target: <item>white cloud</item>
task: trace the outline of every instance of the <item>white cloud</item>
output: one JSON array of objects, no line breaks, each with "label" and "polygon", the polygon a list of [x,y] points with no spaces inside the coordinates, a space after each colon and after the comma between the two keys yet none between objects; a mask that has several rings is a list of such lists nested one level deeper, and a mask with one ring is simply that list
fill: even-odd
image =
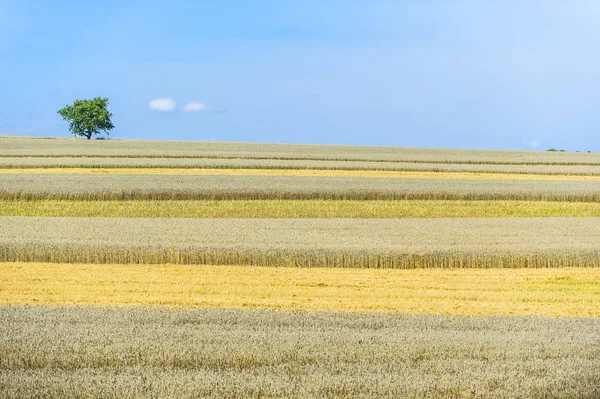
[{"label": "white cloud", "polygon": [[166,98],[157,98],[152,100],[148,103],[148,107],[152,110],[154,111],[169,112],[173,111],[175,109],[176,105],[175,101],[172,98],[168,97]]},{"label": "white cloud", "polygon": [[530,147],[535,148],[536,148],[540,147],[541,143],[539,140],[534,140],[529,143]]},{"label": "white cloud", "polygon": [[197,112],[206,111],[210,109],[204,104],[199,102],[191,102],[186,104],[182,109],[186,112]]}]

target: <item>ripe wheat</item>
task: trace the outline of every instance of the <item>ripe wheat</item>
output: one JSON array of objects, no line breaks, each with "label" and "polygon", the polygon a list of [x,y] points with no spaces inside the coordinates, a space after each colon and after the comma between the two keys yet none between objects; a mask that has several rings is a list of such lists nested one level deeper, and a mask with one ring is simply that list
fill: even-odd
[{"label": "ripe wheat", "polygon": [[262,169],[190,168],[183,169],[177,168],[47,168],[35,168],[31,169],[19,168],[12,168],[4,169],[0,168],[0,175],[134,175],[159,175],[182,176],[188,175],[209,176],[267,176],[290,177],[331,177],[417,179],[460,180],[481,180],[492,181],[503,180],[552,181],[581,181],[600,182],[600,176],[592,175],[558,175],[511,173],[452,172],[410,171],[337,170],[301,169]]},{"label": "ripe wheat", "polygon": [[78,175],[0,174],[0,199],[10,200],[57,199],[92,200],[180,200],[195,199],[220,200],[245,199],[249,200],[278,199],[400,200],[530,200],[600,202],[600,183],[592,181],[489,180],[407,179],[298,176],[237,176],[217,175],[213,176],[173,175]]},{"label": "ripe wheat", "polygon": [[534,398],[538,397],[593,398],[600,396],[600,348],[598,344],[599,318],[483,317],[409,315],[390,313],[275,312],[267,311],[132,309],[79,307],[14,307],[0,307],[0,397],[121,398],[275,397],[312,398],[381,397],[444,398],[453,397]]},{"label": "ripe wheat", "polygon": [[150,168],[168,168],[172,169],[183,168],[234,169],[280,169],[331,170],[360,170],[405,171],[497,173],[551,175],[585,175],[596,176],[600,175],[600,166],[572,165],[511,165],[477,164],[411,163],[383,162],[291,160],[263,159],[244,159],[160,158],[122,158],[110,157],[100,158],[78,157],[63,157],[59,158],[45,157],[0,157],[0,168],[15,168],[19,169],[46,168],[133,168],[141,169]]},{"label": "ripe wheat", "polygon": [[1,217],[0,222],[0,261],[58,262],[63,263],[134,263],[215,264],[312,267],[404,268],[434,267],[444,268],[541,267],[600,267],[600,226],[594,218],[402,219],[150,219]]},{"label": "ripe wheat", "polygon": [[186,158],[277,159],[300,160],[304,159],[323,160],[368,161],[432,163],[495,164],[537,164],[560,165],[600,165],[600,153],[556,153],[541,151],[507,151],[389,147],[346,146],[332,145],[294,145],[254,143],[201,142],[134,140],[107,140],[91,141],[72,139],[47,139],[12,137],[0,137],[0,156],[31,157],[131,157]]},{"label": "ripe wheat", "polygon": [[230,200],[214,201],[208,200],[102,201],[49,200],[15,201],[0,200],[0,216],[124,217],[147,218],[151,217],[172,218],[439,218],[464,217],[600,217],[600,203],[588,202],[505,201],[459,201],[425,200],[384,201],[378,200],[357,201],[339,200]]}]

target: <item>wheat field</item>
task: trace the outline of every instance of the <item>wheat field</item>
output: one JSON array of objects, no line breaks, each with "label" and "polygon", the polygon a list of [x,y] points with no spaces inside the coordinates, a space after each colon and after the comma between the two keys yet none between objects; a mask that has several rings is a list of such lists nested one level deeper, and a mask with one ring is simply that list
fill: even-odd
[{"label": "wheat field", "polygon": [[421,179],[302,176],[242,176],[220,175],[188,175],[102,174],[96,175],[74,174],[0,174],[0,199],[7,200],[59,199],[86,200],[230,200],[238,199],[253,200],[294,199],[381,200],[522,200],[581,202],[600,202],[600,184],[594,181],[516,180],[461,180],[428,178]]},{"label": "wheat field", "polygon": [[51,139],[0,137],[0,398],[328,397],[384,397],[595,398],[600,396],[600,223],[600,154],[533,151],[498,151],[245,143]]},{"label": "wheat field", "polygon": [[327,160],[426,163],[517,165],[529,164],[544,165],[581,165],[600,166],[600,154],[594,153],[494,150],[449,149],[361,146],[319,145],[292,145],[288,144],[180,141],[126,140],[98,140],[87,142],[80,140],[53,138],[0,137],[0,157],[63,157],[174,158],[267,159],[294,160]]},{"label": "wheat field", "polygon": [[37,157],[33,156],[23,157],[0,157],[0,169],[69,168],[98,168],[103,169],[114,168],[135,169],[156,168],[185,169],[258,169],[318,170],[325,171],[329,170],[368,171],[415,171],[438,172],[473,173],[525,174],[534,175],[581,175],[600,176],[600,165],[590,165],[574,164],[564,165],[528,164],[486,164],[468,163],[464,164],[442,163],[369,161],[293,160],[238,158],[157,158],[127,157]]},{"label": "wheat field", "polygon": [[[61,263],[118,263],[231,264],[307,267],[411,268],[428,267],[446,268],[535,267],[598,267],[600,260],[600,226],[594,218],[491,218],[369,219],[226,219],[158,218],[1,217],[0,222],[0,261],[56,262]],[[81,237],[94,237],[94,240],[82,240]]]},{"label": "wheat field", "polygon": [[599,318],[481,317],[431,315],[410,315],[398,313],[285,312],[215,309],[202,310],[149,308],[0,306],[0,396],[25,398],[44,397],[76,398],[89,397],[115,398],[280,397],[308,398],[373,397],[445,398],[478,397],[509,398],[594,398],[600,394],[600,347],[598,343]]},{"label": "wheat field", "polygon": [[494,181],[499,180],[508,181],[512,180],[543,181],[575,181],[600,182],[600,176],[592,175],[577,175],[510,173],[461,172],[405,171],[359,170],[330,170],[308,169],[254,169],[246,168],[240,169],[230,168],[188,168],[184,169],[174,168],[44,168],[27,169],[23,168],[0,168],[0,175],[35,175],[39,174],[46,175],[165,175],[184,176],[189,175],[212,176],[216,175],[231,176],[274,176],[297,177],[335,177],[368,178],[422,179],[455,180],[481,180]]},{"label": "wheat field", "polygon": [[130,306],[261,309],[332,311],[360,311],[478,315],[536,315],[560,317],[600,317],[600,268],[504,269],[483,270],[479,269],[420,269],[408,270],[271,268],[258,266],[155,265],[126,265],[122,264],[102,265],[35,263],[0,263],[0,304]]},{"label": "wheat field", "polygon": [[422,200],[384,201],[379,200],[357,201],[335,200],[222,200],[218,201],[204,200],[173,200],[87,201],[65,200],[22,200],[18,201],[0,200],[0,216],[98,217],[167,218],[355,218],[359,219],[378,218],[438,218],[471,217],[483,218],[500,217],[600,217],[600,203],[590,202],[507,201],[456,201]]}]

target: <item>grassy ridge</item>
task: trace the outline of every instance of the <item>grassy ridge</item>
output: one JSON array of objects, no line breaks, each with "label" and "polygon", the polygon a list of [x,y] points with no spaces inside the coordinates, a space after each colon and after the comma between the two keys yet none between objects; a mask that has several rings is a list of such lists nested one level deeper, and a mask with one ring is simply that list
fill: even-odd
[{"label": "grassy ridge", "polygon": [[39,158],[31,157],[0,157],[0,169],[14,168],[19,169],[48,168],[129,168],[141,169],[152,168],[179,169],[183,168],[234,169],[276,169],[333,170],[364,170],[387,171],[420,171],[439,172],[521,174],[550,175],[583,175],[600,176],[600,166],[570,165],[508,165],[486,164],[462,164],[371,162],[295,160],[287,160],[227,159],[152,158],[114,158],[64,157],[60,158],[44,157]]},{"label": "grassy ridge", "polygon": [[561,165],[600,165],[600,153],[553,153],[542,151],[505,151],[390,147],[323,145],[288,145],[284,144],[172,141],[132,140],[109,140],[91,141],[72,139],[45,139],[10,137],[0,137],[0,156],[5,157],[71,157],[78,156],[85,157],[202,158],[309,160],[323,160],[440,163],[485,164],[538,164]]},{"label": "grassy ridge", "polygon": [[448,267],[482,268],[497,267],[597,267],[600,263],[600,227],[594,218],[524,218],[490,219],[465,218],[449,219],[176,219],[71,218],[1,217],[0,222],[0,261],[29,261],[69,263],[110,263],[239,264],[271,266],[387,268]]},{"label": "grassy ridge", "polygon": [[472,317],[409,315],[389,313],[285,313],[265,311],[132,309],[77,307],[13,307],[0,307],[0,397],[116,398],[133,397],[141,398],[254,397],[337,398],[350,397],[479,397],[514,398],[516,392],[525,397],[594,398],[600,395],[600,348],[597,341],[600,319],[508,317]]},{"label": "grassy ridge", "polygon": [[406,179],[305,176],[238,176],[216,175],[212,176],[192,175],[80,175],[0,174],[0,199],[10,200],[59,199],[88,200],[178,200],[199,199],[216,200],[253,199],[257,200],[290,199],[389,200],[530,200],[600,202],[600,183],[593,181],[492,180]]},{"label": "grassy ridge", "polygon": [[392,201],[296,200],[274,200],[270,201],[250,200],[233,200],[213,201],[207,200],[169,201],[146,201],[142,200],[122,201],[35,200],[31,201],[14,201],[0,200],[0,216],[102,217],[169,218],[423,218],[482,217],[600,217],[600,203],[586,202],[505,201],[418,201],[414,200]]},{"label": "grassy ridge", "polygon": [[287,310],[392,311],[410,313],[431,313],[476,315],[505,314],[572,317],[585,316],[600,317],[600,268],[493,270],[471,269],[442,270],[438,269],[390,270],[267,268],[246,266],[121,265],[42,264],[36,263],[0,263],[0,304],[86,305],[105,306],[163,306],[215,308],[261,308]]},{"label": "grassy ridge", "polygon": [[12,168],[8,169],[0,169],[0,175],[35,175],[39,174],[46,175],[172,175],[179,176],[192,175],[211,176],[215,175],[238,176],[271,176],[294,177],[337,177],[360,178],[428,179],[449,180],[484,180],[489,181],[504,180],[581,181],[600,182],[600,176],[582,175],[548,175],[517,173],[497,173],[459,172],[400,171],[340,170],[296,169],[231,169],[219,168],[215,169],[205,168],[184,169],[170,168],[46,168],[23,169]]}]

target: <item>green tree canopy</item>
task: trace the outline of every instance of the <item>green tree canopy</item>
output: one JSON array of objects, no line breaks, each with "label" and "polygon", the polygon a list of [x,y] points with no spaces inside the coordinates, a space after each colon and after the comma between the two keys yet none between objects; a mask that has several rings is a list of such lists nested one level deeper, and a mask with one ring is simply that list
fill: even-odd
[{"label": "green tree canopy", "polygon": [[104,133],[108,134],[115,127],[111,121],[112,114],[106,109],[110,101],[106,98],[97,97],[90,100],[82,100],[78,99],[71,105],[66,106],[58,111],[58,114],[62,116],[64,120],[69,122],[69,130],[76,136],[82,136],[91,139],[92,135]]}]

